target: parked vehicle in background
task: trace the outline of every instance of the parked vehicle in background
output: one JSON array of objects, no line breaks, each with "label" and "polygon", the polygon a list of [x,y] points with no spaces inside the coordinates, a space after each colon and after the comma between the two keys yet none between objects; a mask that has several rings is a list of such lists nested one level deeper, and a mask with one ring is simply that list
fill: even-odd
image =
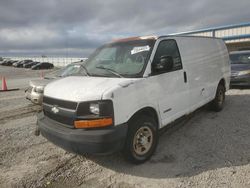
[{"label": "parked vehicle in background", "polygon": [[53,80],[54,79],[34,79],[36,80],[32,80],[29,82],[29,86],[25,91],[25,93],[26,99],[30,100],[32,103],[37,104],[41,104],[42,102],[43,96],[43,92],[44,88],[47,84]]},{"label": "parked vehicle in background", "polygon": [[36,104],[42,104],[43,94],[44,87],[50,82],[56,79],[57,79],[68,76],[75,75],[80,75],[78,74],[84,75],[81,65],[84,63],[80,62],[77,62],[66,66],[66,67],[60,69],[51,73],[50,73],[43,78],[45,79],[39,79],[31,80],[29,83],[29,88],[25,90],[25,95],[27,99]]},{"label": "parked vehicle in background", "polygon": [[33,62],[33,60],[24,60],[15,67],[22,68],[23,68],[23,65]]},{"label": "parked vehicle in background", "polygon": [[55,144],[69,151],[81,154],[85,153],[104,154],[122,150],[127,159],[135,163],[141,163],[149,159],[156,149],[160,129],[181,117],[194,111],[205,104],[210,103],[213,110],[218,111],[222,110],[225,98],[225,92],[229,89],[230,77],[230,68],[228,51],[223,40],[206,37],[163,36],[159,37],[135,37],[112,42],[97,49],[84,64],[85,76],[75,76],[59,79],[48,84],[44,89],[43,110],[38,116],[38,128],[43,136]]},{"label": "parked vehicle in background", "polygon": [[8,61],[3,65],[8,66],[12,66],[15,62],[16,64],[17,60],[10,60]]},{"label": "parked vehicle in background", "polygon": [[18,65],[24,62],[24,60],[20,60],[18,61],[12,64],[14,65],[11,66],[15,67],[20,66]]},{"label": "parked vehicle in background", "polygon": [[5,65],[6,62],[10,61],[10,59],[4,59],[4,60],[0,62],[0,65]]},{"label": "parked vehicle in background", "polygon": [[30,62],[22,65],[24,66],[22,67],[27,68],[31,68],[33,66],[38,64],[39,63],[41,62]]},{"label": "parked vehicle in background", "polygon": [[250,50],[248,51],[235,51],[230,53],[231,67],[231,80],[230,85],[233,86],[250,86]]},{"label": "parked vehicle in background", "polygon": [[8,59],[5,59],[1,64],[1,65],[6,66],[7,63],[13,60]]},{"label": "parked vehicle in background", "polygon": [[0,57],[0,64],[1,66],[4,61],[4,58]]},{"label": "parked vehicle in background", "polygon": [[50,69],[54,68],[54,65],[51,63],[46,62],[43,62],[39,63],[35,65],[32,66],[31,69],[34,70],[46,69]]}]

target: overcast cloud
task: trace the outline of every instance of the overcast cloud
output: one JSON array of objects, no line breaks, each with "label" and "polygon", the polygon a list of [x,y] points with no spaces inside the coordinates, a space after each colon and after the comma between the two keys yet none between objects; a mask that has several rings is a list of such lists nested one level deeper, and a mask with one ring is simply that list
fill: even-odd
[{"label": "overcast cloud", "polygon": [[172,1],[168,0],[103,0],[1,0],[0,5],[0,55],[27,55],[70,56],[85,57],[96,47],[115,38],[131,36],[159,34],[167,34],[195,29],[246,22],[250,22],[250,0],[244,0],[179,0]]}]

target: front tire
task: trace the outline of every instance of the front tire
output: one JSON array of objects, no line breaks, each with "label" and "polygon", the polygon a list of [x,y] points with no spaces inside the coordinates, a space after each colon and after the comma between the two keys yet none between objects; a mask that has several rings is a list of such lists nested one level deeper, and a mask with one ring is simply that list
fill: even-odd
[{"label": "front tire", "polygon": [[139,116],[138,116],[129,122],[129,126],[128,133],[125,145],[123,152],[126,159],[133,163],[138,164],[142,163],[149,159],[153,154],[156,149],[158,141],[158,133],[157,124],[153,118],[143,115]]},{"label": "front tire", "polygon": [[225,98],[225,88],[223,84],[219,84],[217,88],[216,95],[214,99],[211,104],[212,110],[216,111],[217,112],[221,111],[223,109]]}]

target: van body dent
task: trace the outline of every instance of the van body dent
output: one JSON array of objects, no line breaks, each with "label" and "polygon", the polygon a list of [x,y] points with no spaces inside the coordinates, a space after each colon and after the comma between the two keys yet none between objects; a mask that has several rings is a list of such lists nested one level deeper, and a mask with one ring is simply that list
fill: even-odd
[{"label": "van body dent", "polygon": [[43,112],[38,115],[38,127],[42,135],[55,144],[69,151],[81,154],[86,153],[104,154],[122,150],[127,158],[134,163],[140,163],[146,161],[154,153],[158,139],[158,130],[179,118],[194,111],[198,108],[210,102],[213,109],[219,112],[222,108],[226,92],[229,88],[230,78],[230,69],[228,52],[224,42],[220,39],[204,37],[181,37],[163,36],[159,37],[136,37],[114,41],[99,48],[90,56],[85,65],[86,76],[74,76],[61,79],[47,85],[44,91]]}]

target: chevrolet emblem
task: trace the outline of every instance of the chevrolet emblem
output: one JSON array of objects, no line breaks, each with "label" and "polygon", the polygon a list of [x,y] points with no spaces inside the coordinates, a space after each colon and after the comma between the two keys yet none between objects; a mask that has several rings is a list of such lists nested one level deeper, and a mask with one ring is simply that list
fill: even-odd
[{"label": "chevrolet emblem", "polygon": [[57,106],[53,106],[51,109],[51,111],[55,114],[56,114],[60,111],[59,110]]}]

